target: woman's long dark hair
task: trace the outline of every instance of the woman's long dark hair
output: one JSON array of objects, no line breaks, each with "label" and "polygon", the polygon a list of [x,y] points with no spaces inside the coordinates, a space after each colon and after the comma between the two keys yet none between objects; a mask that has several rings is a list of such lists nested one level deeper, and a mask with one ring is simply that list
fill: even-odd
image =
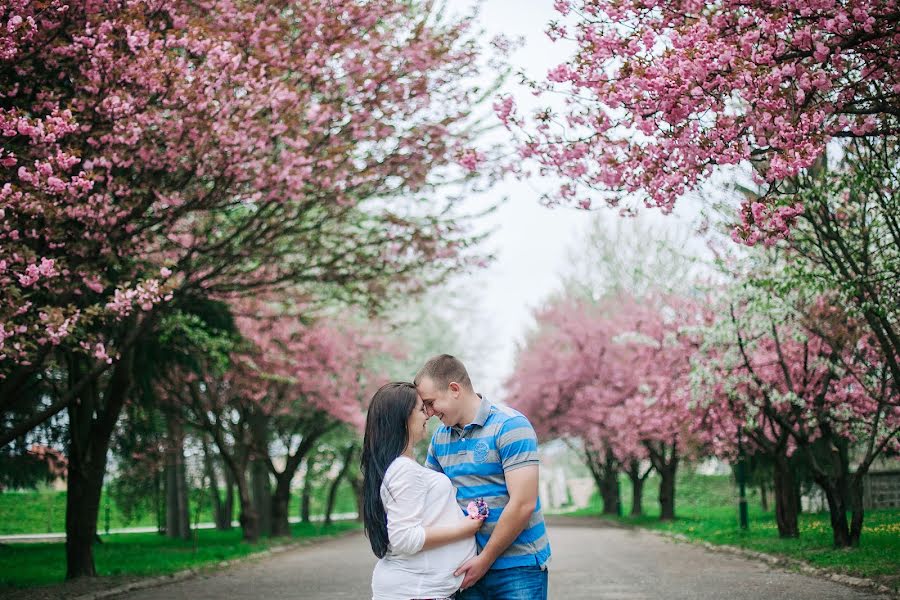
[{"label": "woman's long dark hair", "polygon": [[417,395],[415,387],[412,383],[400,382],[393,382],[384,385],[374,394],[368,409],[361,461],[361,469],[363,477],[363,491],[362,508],[365,531],[373,551],[378,558],[384,557],[388,547],[387,519],[380,492],[385,472],[392,462],[405,451],[409,441],[408,420],[416,405]]}]

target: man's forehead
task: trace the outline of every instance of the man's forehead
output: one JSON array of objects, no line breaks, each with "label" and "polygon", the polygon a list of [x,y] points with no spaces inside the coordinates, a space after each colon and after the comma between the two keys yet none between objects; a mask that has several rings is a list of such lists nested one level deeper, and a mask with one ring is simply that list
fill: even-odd
[{"label": "man's forehead", "polygon": [[428,377],[423,377],[417,382],[416,387],[417,391],[421,397],[425,398],[426,396],[434,394],[436,390],[436,387],[433,380]]}]

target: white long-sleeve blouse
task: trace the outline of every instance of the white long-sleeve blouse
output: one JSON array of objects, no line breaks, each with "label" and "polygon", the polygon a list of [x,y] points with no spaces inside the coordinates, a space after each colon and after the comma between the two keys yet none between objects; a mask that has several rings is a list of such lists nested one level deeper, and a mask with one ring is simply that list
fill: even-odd
[{"label": "white long-sleeve blouse", "polygon": [[402,456],[394,460],[387,469],[381,488],[381,498],[385,507],[389,542],[388,552],[375,566],[372,579],[373,600],[409,600],[415,598],[440,598],[449,596],[457,590],[463,578],[452,573],[464,562],[475,555],[476,551],[474,536],[455,542],[423,551],[426,527],[453,525],[466,518],[456,502],[456,490],[445,475],[424,467],[408,457]]}]

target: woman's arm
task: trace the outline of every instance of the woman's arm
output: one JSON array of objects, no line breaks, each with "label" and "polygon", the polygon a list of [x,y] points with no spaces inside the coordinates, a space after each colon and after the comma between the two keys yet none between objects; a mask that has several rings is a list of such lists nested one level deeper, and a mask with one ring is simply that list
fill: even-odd
[{"label": "woman's arm", "polygon": [[388,538],[393,552],[397,554],[414,554],[420,551],[448,544],[473,535],[481,526],[481,520],[467,518],[452,526],[438,526],[424,527],[426,485],[417,465],[404,461],[392,469],[385,481],[386,493],[383,497],[387,519]]},{"label": "woman's arm", "polygon": [[434,526],[425,528],[425,539],[422,550],[426,550],[432,548],[437,547],[474,536],[482,524],[483,520],[470,517],[466,517],[457,524],[450,526]]}]

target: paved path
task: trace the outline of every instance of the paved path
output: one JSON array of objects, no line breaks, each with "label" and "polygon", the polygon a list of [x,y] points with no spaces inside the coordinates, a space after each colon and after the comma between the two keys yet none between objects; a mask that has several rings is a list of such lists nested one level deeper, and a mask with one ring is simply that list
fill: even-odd
[{"label": "paved path", "polygon": [[[785,598],[795,600],[852,600],[880,598],[875,595],[823,580],[770,568],[763,563],[708,551],[698,546],[671,541],[643,531],[607,527],[551,526],[549,533],[554,555],[550,574],[550,598],[560,600],[688,600],[723,599],[732,600]],[[348,536],[242,564],[228,570],[174,584],[130,593],[124,600],[229,600],[370,599],[369,579],[375,560],[362,534]]]}]

